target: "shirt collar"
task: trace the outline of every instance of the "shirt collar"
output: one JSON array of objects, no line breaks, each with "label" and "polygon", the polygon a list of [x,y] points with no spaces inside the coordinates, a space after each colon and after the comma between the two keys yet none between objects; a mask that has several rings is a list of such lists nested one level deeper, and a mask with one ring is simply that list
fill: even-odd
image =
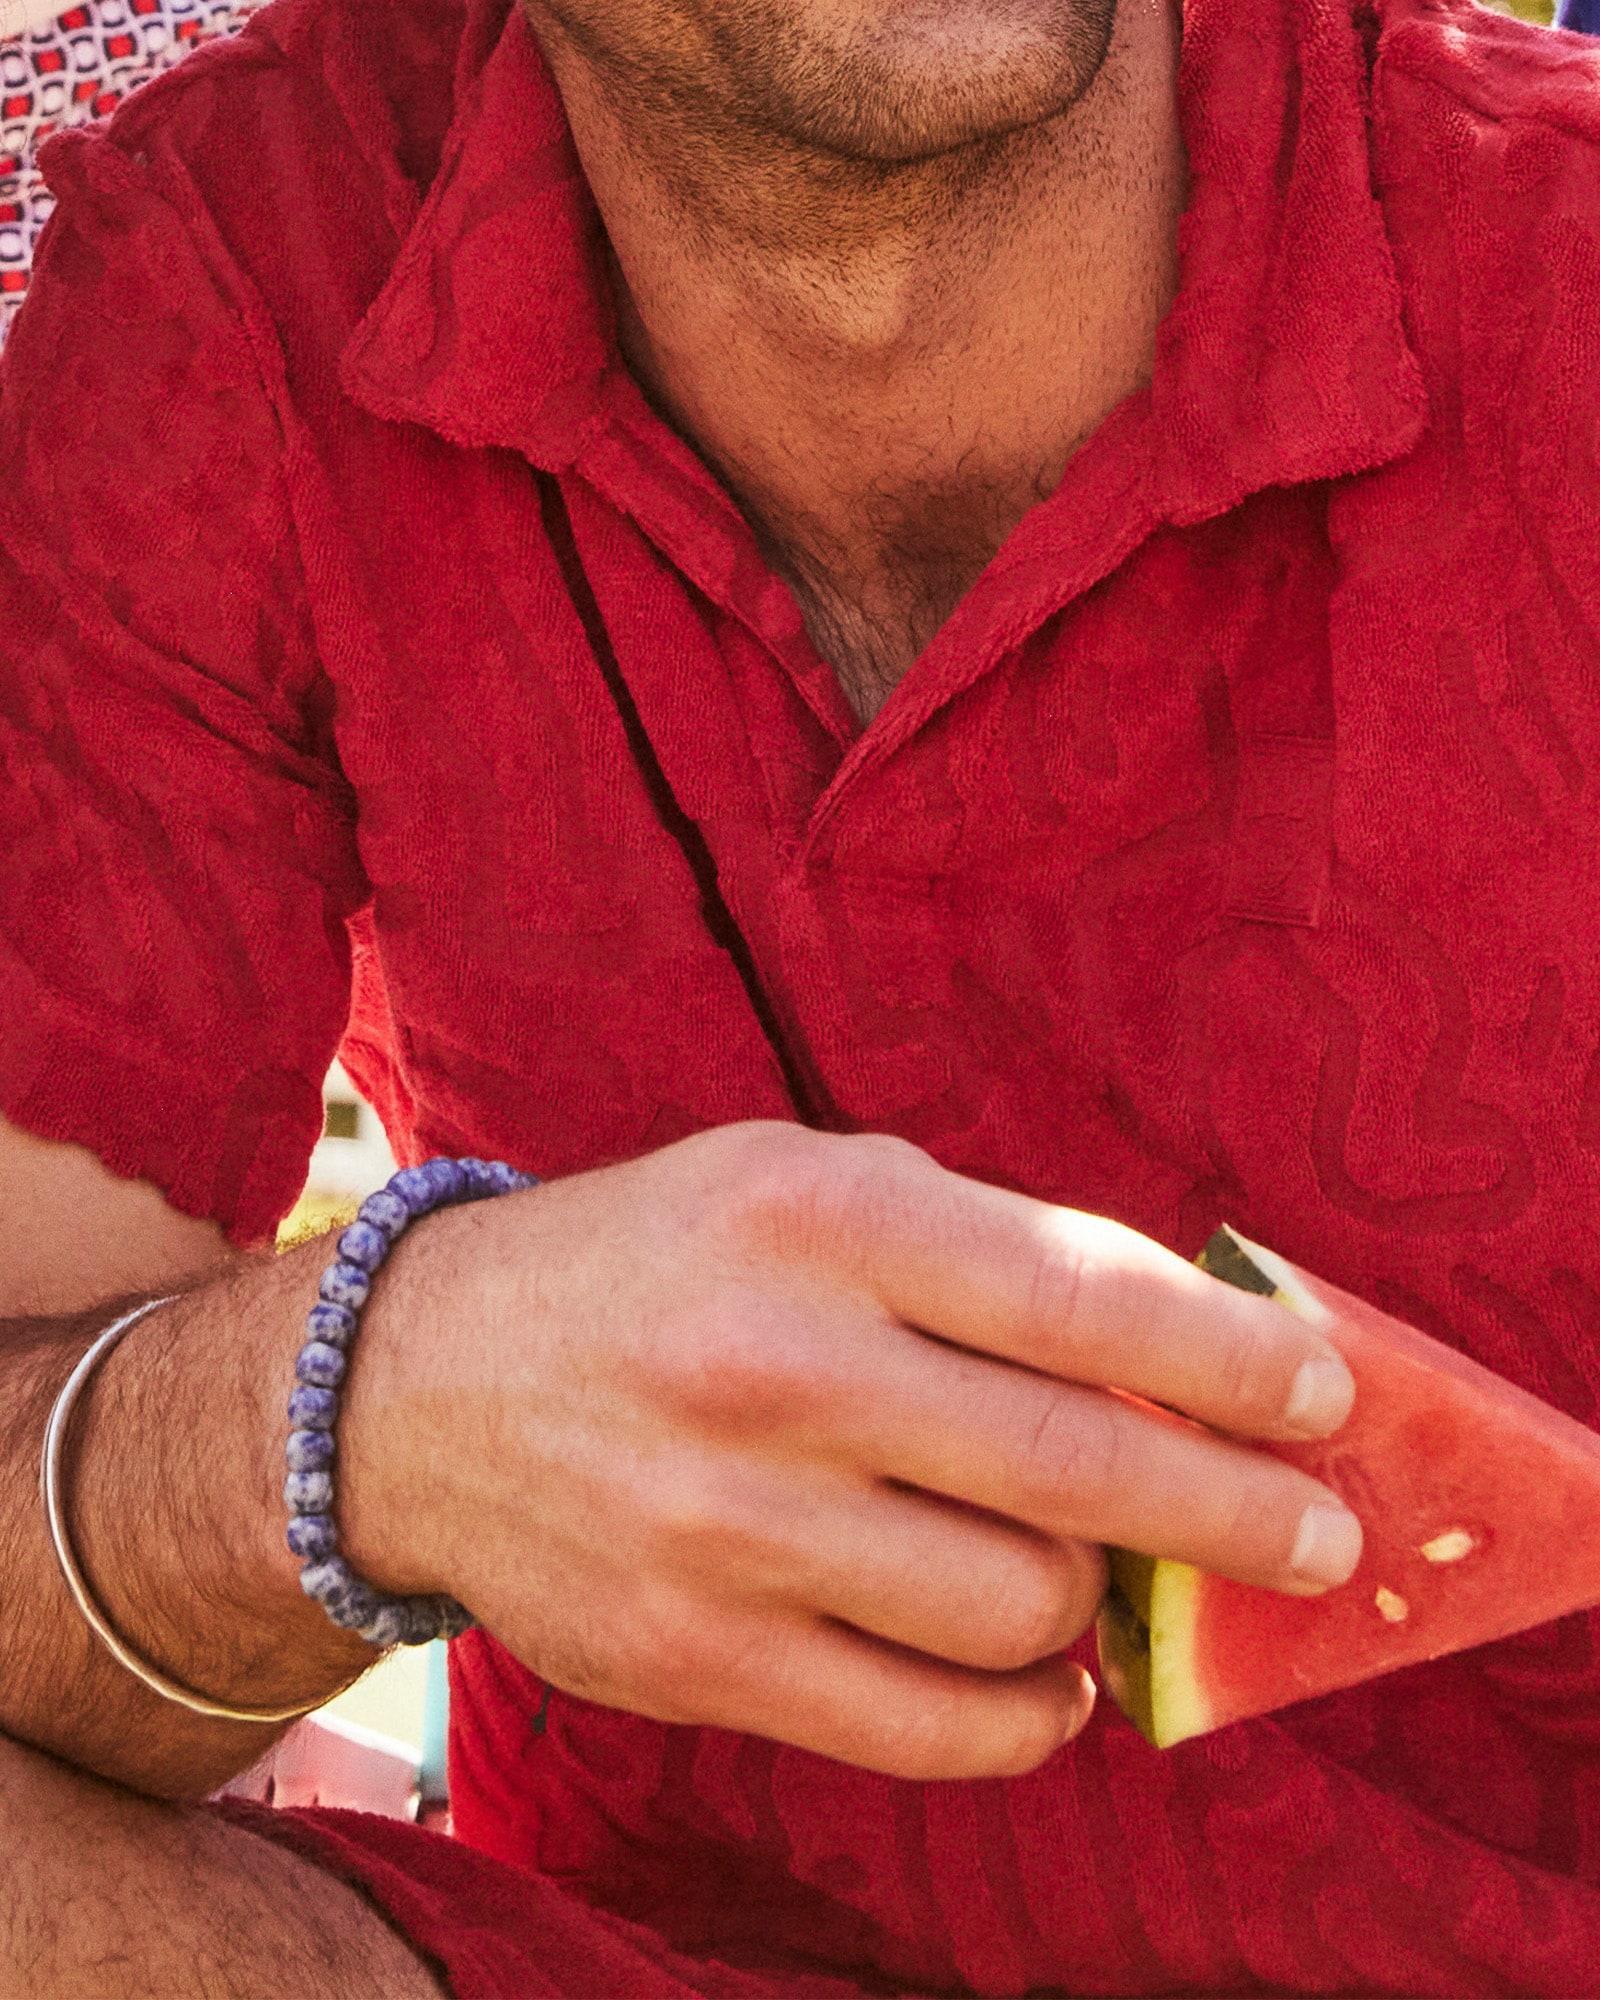
[{"label": "shirt collar", "polygon": [[[1350,0],[1187,0],[1179,96],[1192,185],[1180,234],[1181,290],[1160,332],[1150,408],[1160,431],[1158,484],[1163,513],[1178,523],[1211,517],[1265,486],[1338,477],[1383,464],[1417,442],[1427,408],[1419,369],[1405,337],[1395,265],[1370,177],[1367,51]],[[547,470],[566,470],[609,425],[627,387],[602,256],[603,234],[550,72],[519,9],[503,0],[472,0],[457,81],[458,110],[438,176],[384,287],[344,351],[341,379],[352,398],[380,417],[420,423],[460,445],[511,447]]]},{"label": "shirt collar", "polygon": [[607,419],[609,381],[624,372],[601,254],[604,231],[578,159],[555,83],[519,8],[502,0],[473,0],[456,80],[457,112],[429,195],[380,294],[343,351],[340,380],[353,399],[380,417],[420,423],[459,445],[514,447],[548,470],[565,469]]},{"label": "shirt collar", "polygon": [[1329,0],[1186,0],[1180,95],[1192,190],[1179,235],[1181,290],[1161,330],[1151,396],[1161,433],[1159,485],[1168,518],[1180,523],[1210,517],[1264,487],[1341,477],[1389,462],[1419,441],[1428,411],[1421,370],[1404,331],[1400,285],[1373,179],[1368,27],[1377,28],[1365,1]]}]

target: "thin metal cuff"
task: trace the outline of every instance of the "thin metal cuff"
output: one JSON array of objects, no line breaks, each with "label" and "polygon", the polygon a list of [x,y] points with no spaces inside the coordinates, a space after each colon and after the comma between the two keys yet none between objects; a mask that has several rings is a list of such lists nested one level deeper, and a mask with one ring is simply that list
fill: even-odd
[{"label": "thin metal cuff", "polygon": [[216,1702],[172,1680],[138,1657],[114,1630],[92,1596],[76,1556],[67,1524],[62,1492],[61,1462],[68,1428],[78,1396],[104,1357],[135,1324],[173,1299],[152,1300],[119,1318],[97,1338],[70,1374],[54,1404],[45,1433],[41,1464],[41,1490],[49,1533],[64,1580],[84,1619],[118,1663],[157,1695],[192,1712],[215,1719],[254,1724],[277,1724],[301,1718],[321,1703],[276,1710],[249,1710]]}]

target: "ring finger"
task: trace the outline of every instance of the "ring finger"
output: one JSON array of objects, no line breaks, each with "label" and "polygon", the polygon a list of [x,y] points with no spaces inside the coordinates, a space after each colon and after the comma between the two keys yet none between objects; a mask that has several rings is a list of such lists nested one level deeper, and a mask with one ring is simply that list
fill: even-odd
[{"label": "ring finger", "polygon": [[721,1505],[716,1557],[723,1575],[738,1574],[757,1583],[755,1592],[826,1615],[863,1632],[959,1665],[995,1671],[1023,1668],[1069,1648],[1093,1622],[1107,1588],[1105,1557],[1098,1545],[1056,1538],[939,1495],[844,1473],[830,1474],[798,1505],[792,1495],[743,1496]]}]

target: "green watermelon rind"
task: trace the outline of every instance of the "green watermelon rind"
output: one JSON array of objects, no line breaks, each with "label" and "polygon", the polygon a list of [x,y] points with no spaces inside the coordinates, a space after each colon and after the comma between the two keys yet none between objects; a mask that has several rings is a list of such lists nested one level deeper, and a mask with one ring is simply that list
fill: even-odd
[{"label": "green watermelon rind", "polygon": [[[1204,1574],[1191,1566],[1121,1549],[1108,1550],[1109,1587],[1097,1624],[1098,1657],[1105,1687],[1125,1716],[1154,1747],[1162,1750],[1211,1730],[1215,1720],[1195,1669],[1195,1636]],[[1292,1270],[1276,1255],[1224,1226],[1213,1235],[1195,1263],[1223,1281],[1274,1299],[1304,1318],[1321,1319],[1324,1311],[1296,1282]]]}]

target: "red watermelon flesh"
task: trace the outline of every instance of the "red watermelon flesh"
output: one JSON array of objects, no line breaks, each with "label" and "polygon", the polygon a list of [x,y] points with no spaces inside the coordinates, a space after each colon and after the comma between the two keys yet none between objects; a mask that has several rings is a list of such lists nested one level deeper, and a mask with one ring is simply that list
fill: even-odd
[{"label": "red watermelon flesh", "polygon": [[1600,1603],[1600,1435],[1538,1398],[1362,1301],[1224,1229],[1197,1261],[1221,1278],[1271,1296],[1318,1324],[1350,1365],[1358,1390],[1353,1414],[1337,1437],[1318,1443],[1262,1447],[1327,1484],[1355,1511],[1366,1533],[1362,1563],[1349,1583],[1318,1598],[1293,1597],[1125,1551],[1111,1551],[1112,1586],[1097,1631],[1107,1689],[1157,1748],[1409,1665],[1473,1647]]}]

